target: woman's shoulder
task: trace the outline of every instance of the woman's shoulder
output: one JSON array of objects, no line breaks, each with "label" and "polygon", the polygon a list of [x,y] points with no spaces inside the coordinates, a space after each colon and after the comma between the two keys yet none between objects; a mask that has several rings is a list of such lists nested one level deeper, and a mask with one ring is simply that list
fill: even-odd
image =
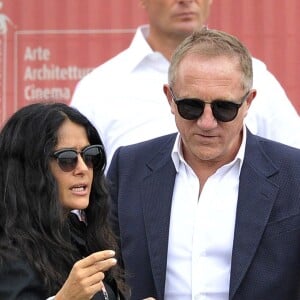
[{"label": "woman's shoulder", "polygon": [[42,280],[34,269],[25,258],[8,258],[0,260],[0,299],[4,299],[8,300],[13,299],[30,299],[34,300],[47,298],[46,292],[43,286]]}]

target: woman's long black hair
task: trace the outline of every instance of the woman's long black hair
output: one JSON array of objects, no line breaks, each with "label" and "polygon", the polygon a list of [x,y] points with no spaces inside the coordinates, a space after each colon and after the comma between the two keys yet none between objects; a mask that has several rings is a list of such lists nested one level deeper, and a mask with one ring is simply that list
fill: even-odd
[{"label": "woman's long black hair", "polygon": [[[22,108],[9,119],[1,131],[0,136],[0,263],[9,258],[24,255],[41,276],[50,295],[54,295],[64,283],[74,263],[76,250],[70,241],[65,239],[66,219],[58,197],[57,184],[49,168],[51,155],[57,143],[57,131],[66,119],[85,127],[90,144],[103,144],[97,131],[87,118],[74,108],[62,103],[35,103]],[[86,240],[90,253],[106,249],[113,249],[118,253],[117,243],[108,223],[108,192],[103,171],[106,163],[106,159],[104,154],[103,168],[94,169],[93,183],[88,206],[85,210],[87,225]],[[124,292],[126,287],[123,283],[122,269],[116,265],[107,275],[115,280],[120,290]]]}]

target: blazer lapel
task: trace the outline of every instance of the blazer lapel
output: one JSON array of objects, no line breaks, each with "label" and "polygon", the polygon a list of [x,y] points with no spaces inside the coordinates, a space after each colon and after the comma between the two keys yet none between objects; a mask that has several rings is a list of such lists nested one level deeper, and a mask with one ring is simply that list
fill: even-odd
[{"label": "blazer lapel", "polygon": [[230,285],[229,299],[232,300],[248,269],[258,247],[266,225],[268,221],[279,188],[271,182],[270,177],[278,171],[272,162],[259,150],[260,146],[252,135],[248,133],[247,143],[244,162],[241,172],[240,178],[239,195],[237,207],[235,230],[232,257]]},{"label": "blazer lapel", "polygon": [[175,136],[173,137],[168,145],[164,145],[164,150],[158,153],[147,165],[149,172],[144,179],[141,189],[143,204],[143,208],[145,227],[152,270],[155,284],[158,295],[158,299],[164,299],[164,291],[166,271],[168,240],[170,216],[171,207],[174,183],[175,181],[176,171],[171,158],[171,150],[174,144]]}]

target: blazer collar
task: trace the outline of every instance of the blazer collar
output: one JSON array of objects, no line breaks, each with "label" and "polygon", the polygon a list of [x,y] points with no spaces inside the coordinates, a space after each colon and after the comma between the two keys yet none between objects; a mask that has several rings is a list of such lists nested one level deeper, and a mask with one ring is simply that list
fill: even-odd
[{"label": "blazer collar", "polygon": [[265,153],[258,139],[248,131],[244,162],[240,175],[239,194],[237,208],[231,268],[229,299],[234,299],[234,296],[246,273],[252,261],[269,218],[279,188],[271,181],[271,177],[277,173],[278,169],[275,164]]},{"label": "blazer collar", "polygon": [[141,189],[141,199],[143,199],[143,208],[146,234],[148,242],[148,246],[150,258],[154,281],[157,292],[158,299],[164,299],[164,292],[166,272],[169,228],[171,207],[173,190],[176,174],[175,168],[171,157],[171,153],[175,140],[176,134],[167,136],[162,144],[160,149],[147,164],[148,173],[144,178]]}]

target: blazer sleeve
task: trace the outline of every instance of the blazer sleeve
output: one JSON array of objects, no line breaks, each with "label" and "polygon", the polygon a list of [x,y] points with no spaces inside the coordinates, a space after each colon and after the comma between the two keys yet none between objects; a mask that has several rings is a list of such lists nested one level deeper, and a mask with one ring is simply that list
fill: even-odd
[{"label": "blazer sleeve", "polygon": [[44,288],[43,284],[41,280],[35,271],[26,261],[17,260],[15,261],[11,261],[8,263],[2,263],[0,266],[0,299],[11,300],[21,299],[25,299],[38,300],[45,299],[49,296]]}]

